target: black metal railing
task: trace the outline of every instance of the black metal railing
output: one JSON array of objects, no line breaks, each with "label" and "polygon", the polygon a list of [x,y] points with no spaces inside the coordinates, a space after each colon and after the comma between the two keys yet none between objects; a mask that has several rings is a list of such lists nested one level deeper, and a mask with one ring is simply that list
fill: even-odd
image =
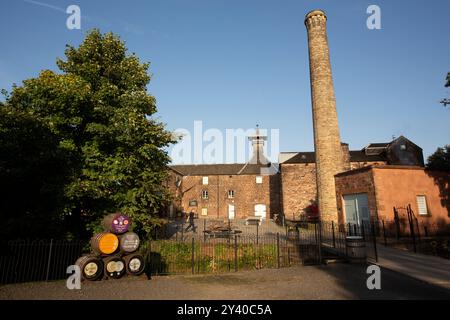
[{"label": "black metal railing", "polygon": [[0,283],[4,284],[9,283],[57,280],[67,278],[67,267],[73,264],[83,253],[86,243],[85,241],[47,240],[15,240],[1,243],[0,262]]},{"label": "black metal railing", "polygon": [[[164,239],[156,239],[151,238],[142,241],[140,252],[145,255],[147,263],[147,274],[214,273],[267,268],[279,268],[302,264],[303,265],[317,264],[321,262],[320,239],[320,232],[316,224],[305,224],[294,232],[269,234],[252,233],[246,234],[225,233],[206,236],[198,233],[176,238]],[[45,281],[67,279],[67,267],[74,264],[77,259],[85,253],[90,253],[88,241],[45,240],[23,241],[17,240],[1,242],[0,269],[0,284],[36,281]]]},{"label": "black metal railing", "polygon": [[395,207],[394,210],[394,220],[386,220],[382,219],[375,221],[377,233],[377,241],[381,244],[387,247],[399,248],[408,250],[412,252],[438,256],[445,258],[450,259],[450,225],[443,223],[436,223],[422,222],[416,217],[412,211],[407,210],[407,214],[403,217],[399,215]]},{"label": "black metal railing", "polygon": [[268,268],[279,268],[302,264],[307,265],[320,263],[320,248],[318,239],[310,229],[300,230],[296,235],[288,237],[279,234],[271,235],[241,235],[233,234],[222,237],[205,237],[201,235],[174,239],[151,240],[143,245],[141,251],[146,257],[150,274],[160,274],[211,273],[230,272]]}]

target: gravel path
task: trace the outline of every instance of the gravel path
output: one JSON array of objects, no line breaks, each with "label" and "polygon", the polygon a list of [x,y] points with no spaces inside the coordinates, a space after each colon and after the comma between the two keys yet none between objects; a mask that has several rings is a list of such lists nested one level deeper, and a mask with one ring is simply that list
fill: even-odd
[{"label": "gravel path", "polygon": [[149,299],[153,300],[164,299],[186,300],[193,299],[216,299],[220,300],[237,299],[350,299],[450,299],[450,291],[443,288],[429,285],[391,271],[383,269],[381,273],[382,290],[368,290],[366,286],[366,266],[345,264],[331,264],[326,266],[302,266],[280,269],[273,269],[213,275],[191,275],[161,276],[153,277],[150,281],[144,276],[132,278],[127,277],[119,280],[112,280],[93,282],[82,282],[82,290],[68,290],[65,285],[65,281],[30,283],[0,286],[0,299]]}]

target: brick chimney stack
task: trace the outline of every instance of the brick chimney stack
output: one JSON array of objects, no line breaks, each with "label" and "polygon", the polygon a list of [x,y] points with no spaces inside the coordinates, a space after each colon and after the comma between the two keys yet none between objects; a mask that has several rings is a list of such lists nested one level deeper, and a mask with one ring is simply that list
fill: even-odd
[{"label": "brick chimney stack", "polygon": [[327,37],[326,26],[327,17],[323,11],[319,10],[315,10],[308,13],[305,18],[305,25],[307,29],[309,54],[311,91],[314,137],[314,142],[316,157],[316,175],[318,195],[318,201],[320,217],[324,221],[337,221],[337,207],[334,175],[343,171],[343,164],[342,153],[335,98]]}]

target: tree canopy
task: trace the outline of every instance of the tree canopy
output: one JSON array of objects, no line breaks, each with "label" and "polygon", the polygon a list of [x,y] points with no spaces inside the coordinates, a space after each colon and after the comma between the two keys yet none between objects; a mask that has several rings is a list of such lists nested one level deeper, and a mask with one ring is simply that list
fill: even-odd
[{"label": "tree canopy", "polygon": [[433,154],[428,157],[427,164],[427,168],[431,170],[444,171],[449,171],[450,173],[450,145],[447,145],[443,147],[439,147]]},{"label": "tree canopy", "polygon": [[24,80],[22,86],[15,86],[0,106],[0,186],[8,197],[3,197],[0,207],[2,217],[7,217],[10,233],[22,233],[21,225],[34,225],[38,220],[42,234],[63,230],[66,235],[79,236],[91,234],[104,214],[119,211],[131,216],[138,232],[147,233],[157,221],[156,214],[171,197],[164,185],[170,160],[165,148],[174,142],[173,135],[165,129],[165,125],[153,117],[157,110],[155,98],[146,91],[151,78],[148,72],[149,63],[141,63],[136,54],[129,54],[123,40],[111,33],[103,34],[95,28],[86,37],[79,47],[66,46],[65,59],[58,59],[59,74],[49,70],[42,71],[37,78]]}]

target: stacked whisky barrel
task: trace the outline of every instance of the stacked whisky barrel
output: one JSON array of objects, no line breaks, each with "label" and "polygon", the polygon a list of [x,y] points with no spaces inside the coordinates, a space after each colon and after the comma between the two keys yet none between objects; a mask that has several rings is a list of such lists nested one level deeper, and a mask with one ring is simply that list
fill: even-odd
[{"label": "stacked whisky barrel", "polygon": [[145,263],[143,256],[137,253],[140,244],[140,240],[137,234],[130,231],[131,220],[126,216],[120,213],[116,213],[105,216],[102,222],[104,231],[93,236],[90,241],[91,247],[91,254],[80,257],[75,263],[80,267],[82,277],[87,280],[97,280],[101,278],[108,278],[117,279],[121,277],[125,274],[132,275],[140,275],[144,271]]}]

